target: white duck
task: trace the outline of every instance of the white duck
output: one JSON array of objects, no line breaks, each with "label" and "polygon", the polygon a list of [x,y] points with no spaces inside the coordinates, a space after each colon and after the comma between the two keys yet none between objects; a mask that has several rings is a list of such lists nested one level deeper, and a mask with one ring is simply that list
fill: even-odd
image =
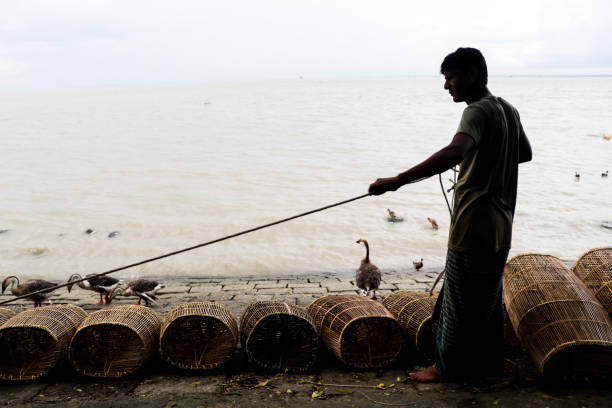
[{"label": "white duck", "polygon": [[[85,276],[86,280],[80,281],[76,283],[80,288],[97,292],[100,296],[99,304],[103,304],[103,295],[106,304],[110,304],[112,300],[111,294],[122,282],[122,281],[112,277],[103,275],[104,276],[97,276],[94,274],[89,274]],[[68,292],[70,292],[73,286],[72,282],[83,279],[80,274],[73,274],[68,280],[69,285],[67,285]]]}]

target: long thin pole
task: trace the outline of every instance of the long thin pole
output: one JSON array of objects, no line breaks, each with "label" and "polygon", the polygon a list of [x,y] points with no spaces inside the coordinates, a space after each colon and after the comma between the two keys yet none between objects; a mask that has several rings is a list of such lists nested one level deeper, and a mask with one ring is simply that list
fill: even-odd
[{"label": "long thin pole", "polygon": [[50,292],[60,288],[99,276],[103,276],[137,266],[138,266],[165,258],[206,246],[242,235],[266,228],[321,211],[351,202],[371,195],[368,193],[332,204],[289,217],[266,224],[262,225],[229,235],[203,243],[175,251],[141,261],[125,266],[113,269],[84,278],[55,286],[55,287],[41,290],[23,295],[7,300],[0,302],[0,306],[14,301],[32,296],[41,293]]}]

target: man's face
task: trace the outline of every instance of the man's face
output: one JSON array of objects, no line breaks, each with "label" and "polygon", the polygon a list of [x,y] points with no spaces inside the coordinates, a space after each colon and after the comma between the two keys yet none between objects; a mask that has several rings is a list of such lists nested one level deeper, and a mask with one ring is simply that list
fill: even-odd
[{"label": "man's face", "polygon": [[448,90],[453,99],[454,102],[464,102],[472,85],[474,81],[465,71],[459,70],[452,70],[444,73],[445,82],[444,83],[444,89]]}]

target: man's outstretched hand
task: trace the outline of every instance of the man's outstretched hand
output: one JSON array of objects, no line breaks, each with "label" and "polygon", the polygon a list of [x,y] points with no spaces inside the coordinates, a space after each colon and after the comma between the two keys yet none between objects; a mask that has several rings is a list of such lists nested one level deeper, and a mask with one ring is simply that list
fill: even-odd
[{"label": "man's outstretched hand", "polygon": [[387,178],[380,178],[370,185],[368,190],[369,194],[376,195],[381,195],[389,191],[395,191],[401,186],[399,182],[398,177],[391,177]]}]

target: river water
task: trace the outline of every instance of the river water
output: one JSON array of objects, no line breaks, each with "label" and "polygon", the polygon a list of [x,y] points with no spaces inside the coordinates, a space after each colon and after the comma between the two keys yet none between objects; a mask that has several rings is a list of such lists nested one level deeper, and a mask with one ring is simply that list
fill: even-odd
[{"label": "river water", "polygon": [[[392,176],[421,161],[451,140],[465,104],[455,104],[442,87],[442,77],[409,77],[403,78],[254,81],[0,93],[0,109],[2,166],[0,212],[0,275],[63,280],[73,273],[97,273],[185,248],[363,194],[376,177]],[[534,161],[520,166],[519,191],[511,256],[521,253],[547,253],[572,261],[588,249],[612,244],[612,230],[602,228],[601,222],[612,221],[612,180],[601,176],[602,171],[612,170],[612,142],[603,136],[612,133],[612,77],[491,77],[489,83],[492,92],[507,99],[518,108],[534,151]],[[237,276],[245,275],[274,276],[326,271],[339,273],[355,271],[365,251],[355,241],[361,237],[370,241],[372,261],[384,270],[411,270],[413,261],[422,258],[427,267],[442,267],[446,251],[449,217],[437,176],[379,197],[370,197],[203,248],[123,271],[118,276],[129,278],[142,275]],[[405,220],[400,223],[387,222],[387,207]],[[435,218],[441,228],[433,231],[426,217]],[[447,189],[452,173],[442,175]]]}]

